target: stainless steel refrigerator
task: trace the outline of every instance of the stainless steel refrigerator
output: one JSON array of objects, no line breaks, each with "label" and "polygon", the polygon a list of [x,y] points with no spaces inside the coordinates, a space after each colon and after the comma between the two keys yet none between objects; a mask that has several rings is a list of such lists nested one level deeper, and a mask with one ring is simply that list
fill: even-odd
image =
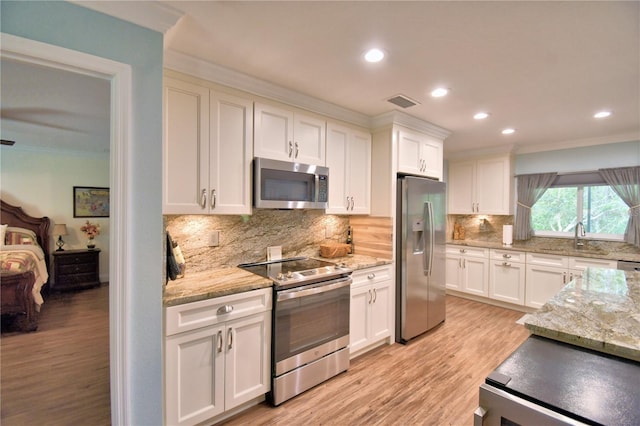
[{"label": "stainless steel refrigerator", "polygon": [[446,219],[446,187],[445,183],[428,179],[409,176],[399,176],[397,183],[396,246],[396,341],[404,343],[445,321],[445,263]]}]

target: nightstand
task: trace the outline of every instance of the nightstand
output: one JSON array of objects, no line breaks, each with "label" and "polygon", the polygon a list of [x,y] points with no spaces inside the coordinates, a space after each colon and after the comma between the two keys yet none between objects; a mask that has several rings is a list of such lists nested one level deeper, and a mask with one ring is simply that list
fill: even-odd
[{"label": "nightstand", "polygon": [[55,251],[52,253],[54,262],[54,282],[50,284],[53,291],[79,289],[89,287],[99,286],[99,259],[100,249],[88,250],[84,249],[82,250],[73,250]]}]

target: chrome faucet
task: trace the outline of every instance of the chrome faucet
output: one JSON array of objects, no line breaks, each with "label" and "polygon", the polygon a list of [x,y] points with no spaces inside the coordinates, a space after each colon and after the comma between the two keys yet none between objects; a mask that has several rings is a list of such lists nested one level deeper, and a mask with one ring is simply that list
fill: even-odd
[{"label": "chrome faucet", "polygon": [[[584,246],[584,242],[580,241],[580,237],[585,237],[585,231],[584,226],[582,222],[578,222],[575,227],[574,232],[574,248],[577,249],[583,246]],[[580,234],[579,232],[580,229]]]}]

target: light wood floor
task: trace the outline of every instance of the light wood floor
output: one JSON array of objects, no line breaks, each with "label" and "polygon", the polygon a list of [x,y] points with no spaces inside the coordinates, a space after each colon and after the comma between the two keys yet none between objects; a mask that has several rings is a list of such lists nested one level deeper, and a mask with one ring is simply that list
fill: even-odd
[{"label": "light wood floor", "polygon": [[97,426],[110,424],[109,353],[108,285],[103,285],[98,288],[66,293],[52,294],[42,306],[38,330],[30,333],[3,332],[0,343],[0,384],[1,408],[0,418],[2,426],[25,425],[85,425]]},{"label": "light wood floor", "polygon": [[524,314],[447,295],[447,318],[445,324],[405,346],[398,344],[382,347],[353,360],[348,371],[275,408],[263,403],[228,421],[229,425],[473,425],[473,413],[478,403],[478,388],[486,376],[528,337],[529,333],[524,327],[515,323]]}]

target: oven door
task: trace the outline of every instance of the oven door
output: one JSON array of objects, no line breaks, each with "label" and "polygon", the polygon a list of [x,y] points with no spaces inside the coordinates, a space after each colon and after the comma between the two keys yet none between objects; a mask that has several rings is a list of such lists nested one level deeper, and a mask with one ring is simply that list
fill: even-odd
[{"label": "oven door", "polygon": [[289,289],[276,292],[274,314],[273,339],[273,357],[275,368],[274,375],[278,376],[342,348],[347,347],[349,342],[350,286],[352,281],[350,277],[342,277],[337,279]]},{"label": "oven door", "polygon": [[474,413],[474,426],[515,426],[538,425],[558,426],[563,425],[586,425],[586,424],[544,407],[518,397],[502,390],[486,384],[481,384],[480,389],[479,406]]}]

